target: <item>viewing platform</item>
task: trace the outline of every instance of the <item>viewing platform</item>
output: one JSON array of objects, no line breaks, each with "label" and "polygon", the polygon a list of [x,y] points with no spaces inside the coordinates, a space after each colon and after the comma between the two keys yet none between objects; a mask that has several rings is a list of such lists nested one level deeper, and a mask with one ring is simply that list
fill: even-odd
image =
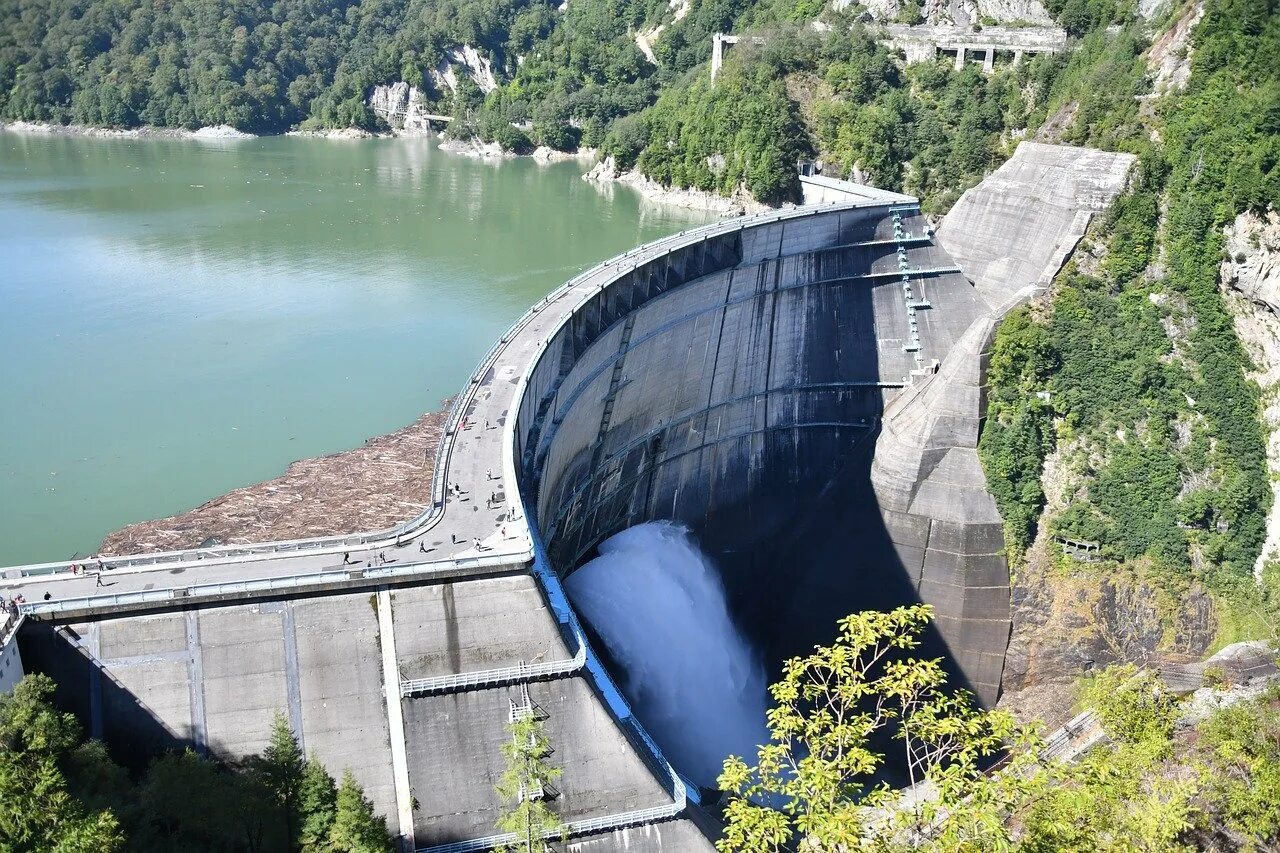
[{"label": "viewing platform", "polygon": [[1008,56],[1016,66],[1027,55],[1062,52],[1066,49],[1067,31],[1054,27],[1032,26],[1028,27],[988,26],[976,31],[957,27],[890,24],[884,27],[887,37],[886,41],[892,48],[903,51],[907,64],[932,61],[940,54],[955,55],[955,69],[960,70],[969,62],[981,62],[984,72],[991,73],[994,69],[998,55]]}]

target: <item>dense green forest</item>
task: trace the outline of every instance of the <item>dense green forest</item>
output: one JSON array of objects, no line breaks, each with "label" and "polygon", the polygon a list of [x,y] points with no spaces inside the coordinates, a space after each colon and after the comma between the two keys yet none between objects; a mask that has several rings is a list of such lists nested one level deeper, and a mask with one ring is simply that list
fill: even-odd
[{"label": "dense green forest", "polygon": [[[385,128],[366,103],[374,86],[402,79],[422,89],[432,108],[456,116],[451,134],[499,142],[509,149],[598,147],[663,183],[731,193],[743,185],[761,202],[792,201],[798,190],[793,167],[798,156],[819,155],[843,174],[857,169],[879,185],[917,192],[939,211],[1004,157],[1013,132],[1036,127],[1058,102],[1133,81],[1089,78],[1075,69],[1134,65],[1144,45],[1134,26],[1117,35],[1106,26],[1132,19],[1131,3],[1109,0],[1072,0],[1057,12],[1081,39],[1082,60],[1045,56],[989,76],[972,67],[956,72],[943,62],[902,68],[859,22],[858,6],[839,14],[809,0],[711,0],[692,3],[677,21],[663,0],[576,0],[563,8],[541,0],[219,0],[148,3],[141,0],[11,0],[0,5],[0,119],[129,127],[147,124],[190,128],[223,123],[254,132],[278,132],[294,126]],[[458,74],[457,93],[439,86],[435,72],[462,45],[474,46],[491,65],[499,88],[485,95],[467,73]],[[707,68],[712,32],[751,31],[767,36],[765,48],[744,44],[731,51],[724,75],[712,87]],[[635,33],[664,23],[651,63],[636,45]],[[821,34],[806,24],[821,13],[828,26]],[[1088,96],[1078,125],[1093,121]]]},{"label": "dense green forest", "polygon": [[[1208,0],[1204,18],[1195,30],[1192,72],[1187,90],[1163,97],[1158,110],[1140,117],[1124,84],[1092,94],[1096,116],[1080,141],[1136,151],[1141,161],[1132,187],[1112,208],[1093,247],[1059,276],[1048,303],[1020,309],[999,330],[991,364],[991,407],[980,449],[1016,555],[1030,544],[1045,502],[1040,467],[1056,448],[1066,465],[1066,505],[1048,521],[1054,534],[1101,543],[1103,555],[1117,562],[1144,560],[1169,580],[1201,579],[1217,592],[1252,594],[1251,571],[1265,537],[1264,520],[1270,501],[1258,388],[1245,374],[1250,365],[1217,287],[1224,226],[1243,210],[1280,206],[1280,18],[1273,0]],[[1137,79],[1145,69],[1135,66],[1128,74]]]},{"label": "dense green forest", "polygon": [[108,853],[112,851],[225,851],[292,850],[316,853],[390,853],[392,846],[383,818],[377,816],[348,770],[338,784],[317,761],[304,759],[285,718],[277,715],[267,749],[232,766],[188,752],[170,752],[154,759],[141,774],[129,772],[114,762],[102,742],[87,740],[74,716],[58,711],[51,702],[55,684],[45,675],[28,675],[10,694],[0,696],[0,850],[71,853]]}]

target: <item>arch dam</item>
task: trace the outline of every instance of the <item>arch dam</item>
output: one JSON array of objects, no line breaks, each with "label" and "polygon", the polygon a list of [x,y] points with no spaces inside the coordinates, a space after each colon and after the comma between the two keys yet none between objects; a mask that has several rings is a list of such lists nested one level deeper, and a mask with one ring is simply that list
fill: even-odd
[{"label": "arch dam", "polygon": [[644,520],[673,519],[689,524],[720,569],[733,615],[775,672],[778,660],[830,639],[835,618],[858,609],[925,600],[937,609],[937,643],[961,682],[990,704],[997,698],[1011,618],[1000,520],[976,456],[986,350],[997,318],[1051,280],[1094,216],[1122,188],[1131,157],[1024,143],[1011,160],[962,198],[936,235],[913,198],[858,188],[843,200],[732,220],[675,235],[611,259],[579,275],[533,306],[487,354],[456,402],[439,451],[430,510],[395,529],[357,535],[110,559],[101,578],[55,563],[4,569],[0,593],[24,597],[21,612],[3,621],[3,684],[33,669],[55,677],[59,700],[126,761],[179,745],[230,758],[261,750],[274,712],[286,712],[303,747],[334,771],[351,768],[406,850],[488,850],[501,804],[494,790],[510,719],[530,713],[542,717],[562,775],[554,795],[573,850],[710,851],[713,829],[697,798],[631,712],[566,599],[560,583],[608,536]]}]

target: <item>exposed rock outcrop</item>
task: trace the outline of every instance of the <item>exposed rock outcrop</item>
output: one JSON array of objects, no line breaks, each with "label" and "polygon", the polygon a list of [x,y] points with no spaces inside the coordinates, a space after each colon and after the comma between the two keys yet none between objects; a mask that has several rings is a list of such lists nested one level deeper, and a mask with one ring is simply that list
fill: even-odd
[{"label": "exposed rock outcrop", "polygon": [[513,152],[507,151],[497,142],[484,143],[476,139],[456,139],[450,138],[440,142],[439,149],[483,160],[497,160],[516,156]]},{"label": "exposed rock outcrop", "polygon": [[[983,22],[1010,25],[1052,26],[1055,22],[1040,0],[922,0],[860,0],[875,21],[887,22],[900,20],[908,4],[920,7],[923,23],[934,26],[955,26],[966,29]],[[853,0],[836,0],[835,7],[838,11],[852,4]]]},{"label": "exposed rock outcrop", "polygon": [[418,515],[428,505],[436,454],[447,413],[446,409],[421,416],[415,423],[389,434],[368,440],[359,448],[292,463],[280,478],[238,489],[189,511],[165,518],[134,524],[106,536],[98,552],[104,555],[135,554],[192,548],[213,541],[219,544],[241,544],[384,529]]},{"label": "exposed rock outcrop", "polygon": [[110,138],[200,139],[217,140],[255,138],[255,134],[242,131],[228,125],[207,126],[194,130],[182,128],[161,128],[146,126],[135,128],[108,128],[74,124],[63,125],[40,122],[15,121],[8,123],[0,123],[0,130],[22,133],[64,135]]},{"label": "exposed rock outcrop", "polygon": [[572,152],[560,151],[544,145],[535,149],[530,156],[536,161],[544,163],[571,161],[592,161],[599,155],[595,148],[582,148]]},{"label": "exposed rock outcrop", "polygon": [[1192,30],[1204,15],[1204,0],[1198,0],[1186,8],[1174,25],[1161,35],[1152,45],[1148,53],[1148,69],[1152,75],[1152,91],[1158,95],[1185,88],[1191,72],[1191,63],[1193,48],[1191,41]]},{"label": "exposed rock outcrop", "polygon": [[740,188],[731,198],[700,190],[665,186],[634,170],[620,170],[613,157],[609,156],[592,167],[582,178],[604,189],[616,183],[629,186],[638,191],[645,198],[658,203],[721,214],[727,216],[758,212],[768,209],[768,206],[756,201],[745,188]]},{"label": "exposed rock outcrop", "polygon": [[432,131],[431,120],[427,117],[433,113],[428,107],[422,91],[401,81],[392,84],[376,86],[369,100],[369,107],[385,119],[396,133],[412,136],[430,135]]},{"label": "exposed rock outcrop", "polygon": [[462,68],[483,93],[487,94],[497,88],[497,83],[490,60],[482,55],[476,48],[469,44],[451,49],[437,68],[431,70],[432,83],[437,90],[456,93],[458,84],[458,69]]},{"label": "exposed rock outcrop", "polygon": [[1222,280],[1255,304],[1267,308],[1272,315],[1280,316],[1280,214],[1273,210],[1262,216],[1248,211],[1238,216],[1234,222],[1224,230],[1226,258],[1222,266]]},{"label": "exposed rock outcrop", "polygon": [[1001,705],[1025,720],[1040,719],[1055,724],[1070,715],[1079,676],[1115,663],[1125,662],[1154,667],[1200,659],[1211,646],[1217,627],[1211,599],[1201,586],[1194,586],[1180,597],[1128,571],[1109,572],[1081,566],[1069,571],[1055,569],[1051,538],[1042,536],[1015,580],[1012,599],[1014,626],[1005,660],[1004,691]]},{"label": "exposed rock outcrop", "polygon": [[1004,24],[1033,24],[1043,26],[1052,26],[1055,22],[1040,0],[968,0],[965,5],[972,5],[974,13],[973,18],[979,21],[992,20]]},{"label": "exposed rock outcrop", "polygon": [[1233,316],[1236,332],[1256,367],[1251,376],[1264,391],[1263,423],[1268,432],[1267,453],[1274,499],[1267,521],[1267,535],[1263,549],[1255,566],[1255,575],[1259,575],[1265,562],[1280,555],[1280,392],[1280,305],[1280,213],[1269,211],[1262,216],[1249,212],[1241,214],[1225,230],[1225,257],[1221,265],[1220,278],[1226,303]]},{"label": "exposed rock outcrop", "polygon": [[291,130],[285,135],[309,138],[352,141],[372,138],[377,135],[365,129],[354,127],[347,128],[336,128],[301,130]]}]

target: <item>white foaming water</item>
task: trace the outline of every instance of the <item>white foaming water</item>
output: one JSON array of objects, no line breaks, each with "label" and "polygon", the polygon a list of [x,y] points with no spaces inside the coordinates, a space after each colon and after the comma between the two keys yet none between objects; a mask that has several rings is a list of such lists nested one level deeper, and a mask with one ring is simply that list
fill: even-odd
[{"label": "white foaming water", "polygon": [[649,522],[626,530],[601,543],[599,556],[569,576],[565,585],[573,604],[600,637],[623,672],[620,685],[638,717],[675,767],[699,785],[713,787],[724,760],[731,753],[754,759],[756,746],[766,741],[765,716],[767,696],[763,666],[728,614],[725,593],[713,568],[683,526],[668,522]]}]

